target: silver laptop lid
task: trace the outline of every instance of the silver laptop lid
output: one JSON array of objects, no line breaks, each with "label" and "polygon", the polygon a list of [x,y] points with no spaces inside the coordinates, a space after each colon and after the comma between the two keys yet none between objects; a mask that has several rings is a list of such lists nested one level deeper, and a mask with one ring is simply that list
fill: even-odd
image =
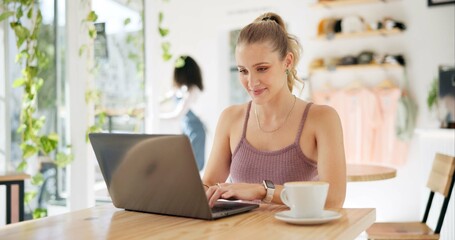
[{"label": "silver laptop lid", "polygon": [[161,135],[96,133],[89,135],[91,143],[114,205],[116,207],[130,210],[163,214],[208,219],[212,219],[212,214],[210,210],[189,140],[185,135]]}]

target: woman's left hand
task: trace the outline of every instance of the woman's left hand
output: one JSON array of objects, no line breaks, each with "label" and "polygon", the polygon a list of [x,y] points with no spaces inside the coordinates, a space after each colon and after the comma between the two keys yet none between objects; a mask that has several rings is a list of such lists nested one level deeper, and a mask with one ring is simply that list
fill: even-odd
[{"label": "woman's left hand", "polygon": [[265,188],[260,184],[236,183],[218,183],[215,185],[211,186],[207,189],[206,194],[210,207],[213,207],[215,203],[218,199],[232,199],[245,200],[250,201],[263,199],[266,193]]}]

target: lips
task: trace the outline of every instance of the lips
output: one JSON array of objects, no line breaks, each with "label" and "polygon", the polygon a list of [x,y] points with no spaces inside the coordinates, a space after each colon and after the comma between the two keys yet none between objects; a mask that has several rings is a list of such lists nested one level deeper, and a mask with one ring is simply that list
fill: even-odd
[{"label": "lips", "polygon": [[254,89],[250,91],[254,94],[252,95],[256,96],[260,95],[267,89],[263,88],[260,88],[262,89]]}]

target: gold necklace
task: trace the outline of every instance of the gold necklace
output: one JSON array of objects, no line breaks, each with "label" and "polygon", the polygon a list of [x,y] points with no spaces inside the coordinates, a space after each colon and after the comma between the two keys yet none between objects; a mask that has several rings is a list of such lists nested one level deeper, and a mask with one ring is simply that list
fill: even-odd
[{"label": "gold necklace", "polygon": [[259,129],[263,132],[268,133],[272,133],[278,131],[287,121],[291,113],[292,112],[296,102],[296,97],[297,96],[293,95],[294,97],[294,101],[292,106],[285,119],[281,125],[275,129],[268,131],[269,130],[264,130],[261,125],[260,122],[256,107],[256,104],[254,108],[254,114],[255,112],[256,119]]}]

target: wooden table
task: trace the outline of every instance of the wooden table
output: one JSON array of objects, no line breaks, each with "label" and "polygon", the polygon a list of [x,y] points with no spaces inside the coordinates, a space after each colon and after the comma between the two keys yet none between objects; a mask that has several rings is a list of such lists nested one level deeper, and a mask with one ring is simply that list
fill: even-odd
[{"label": "wooden table", "polygon": [[[30,178],[30,176],[24,173],[11,172],[1,173],[0,171],[0,185],[6,185],[6,224],[12,223],[12,219],[14,207],[16,207],[18,217],[18,221],[24,221],[24,180]],[[18,185],[18,193],[16,197],[11,194],[13,185]],[[15,201],[12,201],[13,197]]]},{"label": "wooden table", "polygon": [[383,180],[392,178],[396,177],[396,169],[389,167],[375,165],[361,164],[347,164],[347,182],[372,181]]},{"label": "wooden table", "polygon": [[262,239],[331,239],[339,239],[346,240],[355,238],[374,223],[376,215],[375,209],[370,208],[356,209],[339,209],[343,216],[337,220],[319,225],[293,225],[274,219],[274,213],[289,209],[284,206],[263,204],[258,208],[246,213],[212,221],[193,219],[127,211],[115,208],[110,204],[105,205],[64,214],[8,225],[0,228],[0,239]]}]

